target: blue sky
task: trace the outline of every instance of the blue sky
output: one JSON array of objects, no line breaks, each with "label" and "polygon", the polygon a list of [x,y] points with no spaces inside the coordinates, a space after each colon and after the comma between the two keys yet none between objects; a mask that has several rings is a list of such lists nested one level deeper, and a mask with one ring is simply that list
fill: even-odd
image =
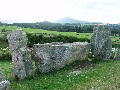
[{"label": "blue sky", "polygon": [[7,19],[14,19],[28,22],[32,22],[48,20],[48,21],[53,20],[54,20],[66,17],[70,17],[74,19],[86,21],[91,21],[107,23],[120,23],[120,0],[0,0],[0,12],[1,10],[0,16],[0,20]]}]

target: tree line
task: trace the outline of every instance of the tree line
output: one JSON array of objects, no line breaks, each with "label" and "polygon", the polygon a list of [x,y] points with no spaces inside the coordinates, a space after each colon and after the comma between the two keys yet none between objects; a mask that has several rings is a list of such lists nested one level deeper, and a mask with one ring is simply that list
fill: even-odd
[{"label": "tree line", "polygon": [[[86,33],[92,33],[93,32],[93,28],[98,24],[88,24],[74,23],[70,24],[72,23],[67,23],[63,24],[59,23],[53,23],[45,21],[43,22],[29,23],[15,23],[11,24],[1,23],[0,21],[0,26],[4,26],[2,25],[7,26],[18,26],[24,28],[25,28],[40,29],[52,31],[65,32],[71,32]],[[111,30],[112,34],[119,34],[120,36],[120,24],[109,24],[109,26]]]}]

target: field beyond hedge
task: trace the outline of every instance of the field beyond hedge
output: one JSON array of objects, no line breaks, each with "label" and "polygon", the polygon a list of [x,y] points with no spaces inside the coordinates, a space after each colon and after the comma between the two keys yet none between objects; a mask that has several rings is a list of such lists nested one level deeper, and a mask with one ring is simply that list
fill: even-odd
[{"label": "field beyond hedge", "polygon": [[[23,30],[24,31],[28,33],[45,33],[50,34],[61,35],[59,34],[67,36],[71,36],[79,38],[86,38],[91,39],[92,35],[92,33],[83,33],[69,32],[63,32],[51,31],[39,29],[34,29],[26,28],[22,28]],[[14,26],[0,26],[0,30],[2,30],[4,28],[7,30],[11,30],[20,29],[20,27]],[[116,43],[120,43],[120,37],[112,36],[111,39],[112,37],[112,41],[116,41]]]}]

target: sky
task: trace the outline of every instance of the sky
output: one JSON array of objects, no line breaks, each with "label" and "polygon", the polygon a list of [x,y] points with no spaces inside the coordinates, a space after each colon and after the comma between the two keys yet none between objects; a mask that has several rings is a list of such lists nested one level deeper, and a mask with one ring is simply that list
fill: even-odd
[{"label": "sky", "polygon": [[49,21],[58,19],[66,17],[70,17],[77,20],[88,21],[96,22],[109,23],[120,23],[120,0],[0,0],[0,12],[1,10],[0,16],[0,20],[10,19],[23,21],[23,22],[27,21],[25,22]]}]

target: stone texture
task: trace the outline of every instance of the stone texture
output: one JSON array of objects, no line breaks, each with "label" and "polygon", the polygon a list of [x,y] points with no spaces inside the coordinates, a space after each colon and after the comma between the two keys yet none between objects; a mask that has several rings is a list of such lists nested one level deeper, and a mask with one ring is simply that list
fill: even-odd
[{"label": "stone texture", "polygon": [[120,49],[116,49],[115,54],[114,60],[120,60]]},{"label": "stone texture", "polygon": [[1,69],[0,70],[0,90],[11,90],[10,85],[10,83],[4,75]]},{"label": "stone texture", "polygon": [[34,73],[32,64],[30,51],[27,47],[27,40],[26,33],[21,30],[17,30],[10,32],[7,36],[7,37],[9,44],[10,49],[12,54],[12,58],[13,66],[15,77],[17,80],[21,80],[25,78],[26,77],[32,76],[33,74]]},{"label": "stone texture", "polygon": [[110,58],[112,49],[112,45],[110,35],[111,33],[108,26],[102,25],[98,25],[98,26],[94,28],[93,32],[93,36],[91,40],[92,49],[93,55],[94,55],[96,60],[106,60]]},{"label": "stone texture", "polygon": [[58,43],[54,43],[40,44],[35,44],[33,48],[34,54],[35,59],[37,67],[39,71],[40,72],[45,73],[55,70],[60,70],[58,69],[65,67],[63,66],[68,65],[77,60],[87,60],[88,58],[89,48],[90,50],[89,45],[90,44],[86,42],[84,43],[80,42],[68,43],[62,43],[56,42]]}]

